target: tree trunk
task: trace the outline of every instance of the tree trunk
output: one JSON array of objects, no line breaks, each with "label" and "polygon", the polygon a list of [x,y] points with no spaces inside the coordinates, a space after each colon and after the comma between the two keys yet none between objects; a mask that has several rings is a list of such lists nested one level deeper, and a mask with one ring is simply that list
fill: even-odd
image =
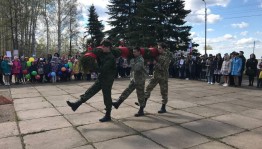
[{"label": "tree trunk", "polygon": [[57,13],[58,17],[58,52],[60,55],[61,49],[61,23],[62,25],[61,18],[61,0],[58,0],[58,15]]}]

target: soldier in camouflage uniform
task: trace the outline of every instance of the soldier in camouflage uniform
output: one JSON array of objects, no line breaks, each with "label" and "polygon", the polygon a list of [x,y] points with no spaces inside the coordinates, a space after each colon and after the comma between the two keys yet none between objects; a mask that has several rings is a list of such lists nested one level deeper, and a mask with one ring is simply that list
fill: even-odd
[{"label": "soldier in camouflage uniform", "polygon": [[138,97],[138,101],[140,105],[140,108],[137,114],[135,114],[136,117],[144,115],[144,110],[143,110],[145,105],[144,86],[145,88],[146,71],[144,65],[144,60],[140,53],[140,49],[141,48],[137,47],[133,49],[133,53],[135,58],[131,59],[130,63],[131,67],[131,71],[130,82],[129,86],[126,88],[120,96],[117,102],[113,102],[113,106],[117,109],[124,100],[136,89],[137,97]]},{"label": "soldier in camouflage uniform", "polygon": [[[90,99],[93,96],[101,90],[102,90],[104,101],[104,103],[106,107],[106,112],[105,116],[101,119],[98,121],[103,122],[110,121],[111,119],[111,112],[112,104],[111,91],[114,79],[116,72],[115,58],[110,49],[111,49],[112,45],[108,40],[104,40],[101,42],[102,48],[102,53],[99,54],[97,58],[99,70],[98,68],[99,75],[95,83],[82,95],[81,95],[79,100],[73,103],[74,102],[67,101],[67,103],[72,109],[74,111],[83,103]],[[97,51],[93,51],[94,53]]]},{"label": "soldier in camouflage uniform", "polygon": [[[145,104],[150,95],[151,92],[158,83],[160,86],[160,90],[162,97],[162,106],[158,113],[165,113],[166,111],[166,105],[168,101],[168,80],[169,74],[168,69],[169,71],[169,66],[171,59],[172,55],[170,51],[167,50],[167,46],[163,43],[159,43],[158,46],[158,51],[160,55],[157,57],[156,62],[154,68],[153,76],[149,81],[149,83],[147,87],[146,86],[145,97]],[[137,103],[136,103],[137,105],[139,104]]]}]

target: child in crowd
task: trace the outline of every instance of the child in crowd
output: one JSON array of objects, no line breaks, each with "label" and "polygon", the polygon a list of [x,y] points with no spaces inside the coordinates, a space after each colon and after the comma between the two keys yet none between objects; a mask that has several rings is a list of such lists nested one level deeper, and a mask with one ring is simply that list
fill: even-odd
[{"label": "child in crowd", "polygon": [[57,74],[56,76],[57,68],[57,64],[56,66],[55,62],[51,62],[51,71],[52,69],[51,75],[52,77],[51,82],[54,83],[55,83],[57,78],[56,79]]},{"label": "child in crowd", "polygon": [[14,59],[12,63],[13,63],[12,68],[12,72],[15,78],[15,83],[18,84],[19,82],[19,77],[21,70],[21,64],[17,56],[14,56]]},{"label": "child in crowd", "polygon": [[4,56],[4,59],[1,63],[1,67],[3,71],[5,83],[5,85],[9,86],[10,84],[10,78],[11,72],[11,68],[13,64],[7,56]]},{"label": "child in crowd", "polygon": [[20,60],[21,66],[21,70],[19,80],[20,83],[25,84],[26,84],[26,80],[25,75],[27,75],[22,72],[27,72],[27,63],[23,55]]}]

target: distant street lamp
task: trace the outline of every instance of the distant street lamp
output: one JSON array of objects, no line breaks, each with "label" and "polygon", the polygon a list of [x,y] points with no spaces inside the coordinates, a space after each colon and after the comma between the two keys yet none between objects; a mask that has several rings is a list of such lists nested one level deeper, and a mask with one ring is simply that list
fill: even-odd
[{"label": "distant street lamp", "polygon": [[207,33],[207,14],[206,1],[205,0],[201,0],[205,3],[205,56],[207,53],[207,47],[206,43],[207,37],[206,39]]}]

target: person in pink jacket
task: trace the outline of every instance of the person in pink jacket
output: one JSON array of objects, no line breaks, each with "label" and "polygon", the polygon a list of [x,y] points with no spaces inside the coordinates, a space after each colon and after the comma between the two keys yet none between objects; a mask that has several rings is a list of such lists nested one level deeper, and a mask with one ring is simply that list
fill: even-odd
[{"label": "person in pink jacket", "polygon": [[13,64],[12,69],[12,74],[13,74],[15,78],[15,82],[16,84],[20,82],[17,81],[19,80],[19,76],[21,72],[21,65],[20,61],[17,56],[14,56]]}]

